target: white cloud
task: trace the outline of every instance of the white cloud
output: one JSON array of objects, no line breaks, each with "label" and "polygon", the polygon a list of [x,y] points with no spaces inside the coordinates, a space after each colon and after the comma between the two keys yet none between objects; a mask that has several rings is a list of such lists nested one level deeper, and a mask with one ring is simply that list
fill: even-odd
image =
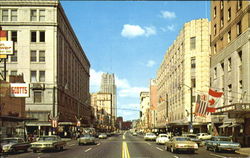
[{"label": "white cloud", "polygon": [[148,67],[152,67],[157,63],[155,61],[151,60],[149,60],[146,65]]},{"label": "white cloud", "polygon": [[95,92],[99,91],[101,82],[101,77],[104,72],[100,71],[98,72],[93,69],[90,69],[90,90],[91,92]]},{"label": "white cloud", "polygon": [[122,26],[124,27],[123,28],[121,34],[122,36],[128,38],[132,38],[140,36],[144,36],[148,37],[149,36],[154,35],[156,34],[156,30],[155,27],[144,27],[144,28],[138,25],[134,25],[126,24]]},{"label": "white cloud", "polygon": [[161,17],[162,17],[166,19],[171,19],[176,18],[175,12],[165,11],[161,11]]},{"label": "white cloud", "polygon": [[138,98],[140,94],[140,92],[144,91],[148,91],[149,89],[145,87],[127,87],[129,88],[121,89],[118,91],[118,95],[121,97],[129,97]]},{"label": "white cloud", "polygon": [[175,25],[171,24],[173,25],[169,25],[165,28],[161,27],[163,28],[159,28],[164,32],[171,31],[175,31]]}]

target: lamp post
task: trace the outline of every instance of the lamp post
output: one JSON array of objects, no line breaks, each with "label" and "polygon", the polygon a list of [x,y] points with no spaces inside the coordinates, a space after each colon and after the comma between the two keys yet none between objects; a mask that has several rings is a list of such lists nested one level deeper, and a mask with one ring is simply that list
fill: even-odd
[{"label": "lamp post", "polygon": [[190,131],[188,132],[193,133],[193,104],[192,106],[193,100],[192,101],[193,95],[193,88],[184,84],[180,84],[187,87],[188,87],[190,91],[190,126],[189,124],[190,128],[189,126],[190,130]]}]

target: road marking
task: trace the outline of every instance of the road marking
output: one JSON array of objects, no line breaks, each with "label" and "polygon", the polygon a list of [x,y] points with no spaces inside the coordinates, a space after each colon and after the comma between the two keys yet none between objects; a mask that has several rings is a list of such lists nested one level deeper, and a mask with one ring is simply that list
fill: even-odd
[{"label": "road marking", "polygon": [[158,147],[156,147],[158,150],[162,151],[164,150]]},{"label": "road marking", "polygon": [[127,143],[123,141],[122,148],[122,158],[130,158],[130,155],[128,150]]},{"label": "road marking", "polygon": [[176,158],[180,158],[178,156],[174,156]]},{"label": "road marking", "polygon": [[215,154],[210,154],[210,155],[222,158],[226,158],[227,157]]},{"label": "road marking", "polygon": [[98,146],[102,143],[98,143],[97,146]]},{"label": "road marking", "polygon": [[147,143],[148,145],[152,145],[153,144]]},{"label": "road marking", "polygon": [[125,135],[123,135],[123,140],[125,140]]},{"label": "road marking", "polygon": [[93,148],[90,148],[86,150],[84,151],[87,152],[91,150]]}]

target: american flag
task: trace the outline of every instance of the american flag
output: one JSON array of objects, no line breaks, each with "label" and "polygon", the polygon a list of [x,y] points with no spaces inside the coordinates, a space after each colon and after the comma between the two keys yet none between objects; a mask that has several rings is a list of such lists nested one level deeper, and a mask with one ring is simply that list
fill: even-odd
[{"label": "american flag", "polygon": [[208,111],[207,113],[208,102],[206,98],[208,97],[205,95],[197,95],[197,99],[196,103],[195,114],[197,116],[202,116],[204,117],[210,113]]}]

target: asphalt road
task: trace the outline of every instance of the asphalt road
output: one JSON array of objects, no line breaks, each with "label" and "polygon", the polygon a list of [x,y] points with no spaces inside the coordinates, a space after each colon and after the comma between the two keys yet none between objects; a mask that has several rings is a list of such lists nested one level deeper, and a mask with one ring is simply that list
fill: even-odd
[{"label": "asphalt road", "polygon": [[199,147],[199,150],[194,153],[196,154],[182,153],[176,153],[174,154],[168,151],[165,151],[163,145],[158,145],[154,142],[150,141],[144,141],[142,136],[133,136],[128,133],[123,134],[125,135],[113,136],[108,138],[100,141],[97,145],[89,145],[79,146],[76,141],[69,141],[66,147],[63,151],[59,152],[48,151],[48,152],[33,153],[31,150],[27,153],[23,153],[13,154],[5,156],[5,157],[10,158],[213,158],[217,157],[218,158],[247,157],[247,156],[236,154],[238,153],[213,153],[215,152],[205,150],[204,147]]}]

